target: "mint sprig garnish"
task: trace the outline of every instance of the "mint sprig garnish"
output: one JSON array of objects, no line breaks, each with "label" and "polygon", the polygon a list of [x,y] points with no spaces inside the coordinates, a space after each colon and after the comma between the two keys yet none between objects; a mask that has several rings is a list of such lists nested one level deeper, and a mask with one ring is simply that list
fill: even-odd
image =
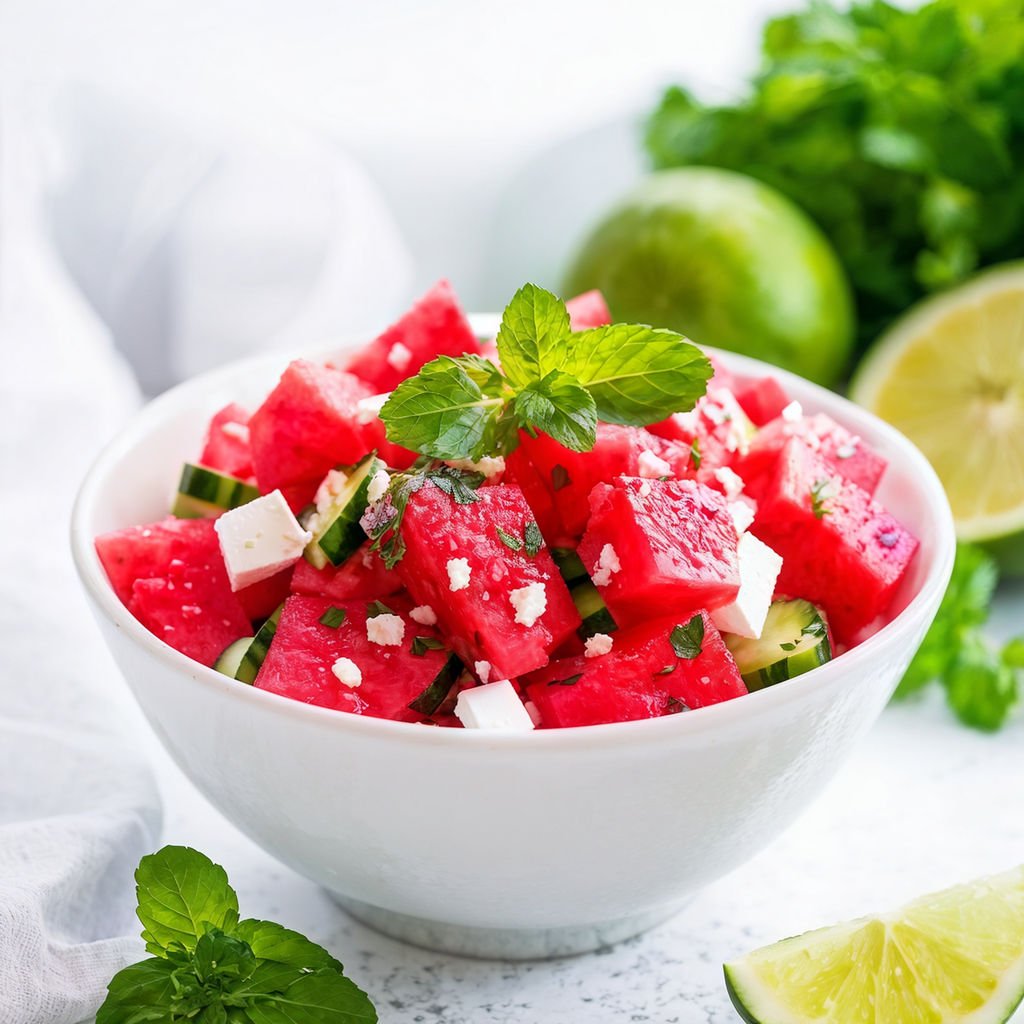
[{"label": "mint sprig garnish", "polygon": [[344,975],[342,964],[327,951],[304,936],[272,922],[251,919],[239,920],[237,897],[223,869],[197,850],[169,845],[142,860],[136,873],[139,917],[150,958],[119,971],[109,983],[107,997],[97,1013],[96,1024],[142,1024],[161,1021],[234,1022],[241,1024],[374,1024],[378,1017],[367,995]]},{"label": "mint sprig garnish", "polygon": [[640,325],[615,324],[573,333],[564,303],[554,294],[529,283],[520,288],[504,311],[496,341],[502,369],[480,356],[438,357],[396,388],[380,412],[390,441],[435,459],[470,459],[509,454],[518,445],[518,430],[543,431],[570,450],[583,452],[594,447],[597,421],[640,426],[656,422],[673,413],[690,410],[705,390],[713,368],[700,350],[679,333]]}]

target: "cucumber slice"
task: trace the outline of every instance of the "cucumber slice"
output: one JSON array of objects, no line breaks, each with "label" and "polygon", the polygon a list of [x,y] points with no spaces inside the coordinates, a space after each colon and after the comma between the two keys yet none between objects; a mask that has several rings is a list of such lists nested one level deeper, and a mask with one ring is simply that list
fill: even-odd
[{"label": "cucumber slice", "polygon": [[588,575],[582,561],[575,550],[570,548],[551,548],[551,554],[565,582],[570,588],[579,581],[588,579]]},{"label": "cucumber slice", "polygon": [[346,561],[367,538],[359,522],[368,505],[367,493],[371,479],[379,471],[387,468],[386,464],[373,453],[365,457],[351,470],[340,494],[321,512],[316,515],[313,536],[304,552],[308,561],[320,570],[330,564],[337,566]]},{"label": "cucumber slice", "polygon": [[576,633],[584,641],[598,633],[609,634],[618,629],[617,624],[588,576],[570,586],[570,592],[583,621]]},{"label": "cucumber slice", "polygon": [[253,640],[253,637],[242,637],[231,644],[225,649],[214,663],[213,668],[217,671],[234,679],[245,654]]},{"label": "cucumber slice", "polygon": [[754,691],[802,674],[831,660],[833,653],[824,616],[815,605],[805,600],[775,601],[770,606],[760,639],[749,639],[730,634],[723,635],[749,691]]},{"label": "cucumber slice", "polygon": [[443,703],[463,670],[463,665],[459,658],[453,654],[447,660],[432,682],[420,695],[407,705],[412,710],[427,717],[434,714]]},{"label": "cucumber slice", "polygon": [[256,487],[240,479],[209,468],[189,463],[184,463],[172,511],[173,516],[180,518],[210,518],[218,516],[225,511],[241,506],[261,496]]},{"label": "cucumber slice", "polygon": [[262,625],[244,652],[234,676],[237,680],[249,684],[254,683],[274,637],[283,607],[282,603]]}]

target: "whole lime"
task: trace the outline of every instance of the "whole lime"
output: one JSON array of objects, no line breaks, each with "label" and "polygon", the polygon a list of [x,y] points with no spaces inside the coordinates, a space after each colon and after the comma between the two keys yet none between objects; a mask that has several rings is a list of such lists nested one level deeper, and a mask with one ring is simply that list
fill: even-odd
[{"label": "whole lime", "polygon": [[715,168],[693,167],[653,173],[619,203],[586,239],[566,275],[565,295],[596,288],[603,291],[615,320],[644,323],[677,330],[697,342],[761,358],[822,384],[834,384],[846,370],[853,338],[853,307],[846,277],[828,240],[800,209],[771,187],[743,175]]}]

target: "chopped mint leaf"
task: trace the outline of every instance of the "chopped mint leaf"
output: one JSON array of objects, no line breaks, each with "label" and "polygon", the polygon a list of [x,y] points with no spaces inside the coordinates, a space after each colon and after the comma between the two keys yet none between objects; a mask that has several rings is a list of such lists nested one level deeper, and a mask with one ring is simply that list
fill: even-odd
[{"label": "chopped mint leaf", "polygon": [[801,635],[813,637],[822,638],[827,635],[827,630],[824,622],[819,618],[815,618],[812,622],[805,626],[801,630]]},{"label": "chopped mint leaf", "polygon": [[690,460],[695,472],[699,470],[702,459],[700,448],[699,437],[695,437],[692,442],[690,448]]},{"label": "chopped mint leaf", "polygon": [[812,511],[816,519],[822,519],[827,515],[833,514],[831,508],[826,506],[826,502],[831,501],[834,497],[831,480],[826,478],[815,482],[810,492]]},{"label": "chopped mint leaf", "polygon": [[408,704],[408,708],[426,717],[435,714],[445,701],[463,671],[463,664],[456,656],[450,655],[444,666],[429,686],[416,698]]},{"label": "chopped mint leaf", "polygon": [[703,616],[697,612],[685,625],[676,625],[669,634],[669,641],[678,658],[692,660],[701,655],[704,636],[704,627]]},{"label": "chopped mint leaf", "polygon": [[691,710],[687,704],[680,699],[670,695],[667,700],[666,709],[666,714],[677,714]]},{"label": "chopped mint leaf", "polygon": [[544,541],[543,536],[536,522],[531,520],[525,524],[524,533],[526,553],[529,557],[535,557],[544,546]]},{"label": "chopped mint leaf", "polygon": [[575,685],[582,677],[584,673],[581,672],[563,679],[549,681],[547,685],[550,686],[557,685],[566,686]]},{"label": "chopped mint leaf", "polygon": [[496,341],[502,368],[510,384],[517,389],[524,388],[543,378],[551,371],[560,367],[571,334],[569,316],[563,301],[550,292],[531,284],[526,284],[517,291],[503,313]]},{"label": "chopped mint leaf", "polygon": [[779,644],[781,649],[786,652],[792,652],[797,648],[798,644],[797,642],[784,642]]},{"label": "chopped mint leaf", "polygon": [[507,532],[500,526],[500,525],[496,527],[496,532],[499,539],[505,546],[514,551],[521,551],[525,543],[521,539]]},{"label": "chopped mint leaf", "polygon": [[445,646],[443,642],[431,636],[415,636],[411,646],[411,654],[422,658],[428,650],[444,650]]},{"label": "chopped mint leaf", "polygon": [[347,612],[332,605],[323,614],[319,619],[320,623],[327,627],[336,629],[342,625],[345,621],[347,616]]},{"label": "chopped mint leaf", "polygon": [[367,604],[366,612],[367,618],[374,618],[383,614],[391,615],[395,614],[391,608],[379,600],[376,600]]},{"label": "chopped mint leaf", "polygon": [[566,488],[571,484],[571,478],[566,468],[560,464],[556,464],[552,469],[550,474],[553,488],[556,491]]},{"label": "chopped mint leaf", "polygon": [[674,672],[678,666],[677,663],[673,663],[664,666],[655,673],[658,676],[662,676],[670,674]]}]

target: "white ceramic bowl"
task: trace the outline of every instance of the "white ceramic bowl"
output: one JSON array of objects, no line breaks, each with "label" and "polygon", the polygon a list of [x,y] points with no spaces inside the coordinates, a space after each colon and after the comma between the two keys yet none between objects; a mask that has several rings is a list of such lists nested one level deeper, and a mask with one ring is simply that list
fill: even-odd
[{"label": "white ceramic bowl", "polygon": [[809,412],[825,411],[878,449],[890,461],[878,497],[922,542],[890,623],[859,647],[805,675],[728,703],[655,720],[509,735],[434,728],[367,718],[307,705],[234,682],[174,651],[144,629],[118,601],[93,550],[95,535],[164,516],[183,459],[195,457],[208,416],[232,399],[256,406],[288,361],[280,355],[234,365],[185,383],[151,403],[100,456],[82,485],[71,527],[75,560],[113,654],[153,728],[181,768],[222,813],[270,853],[331,891],[352,914],[387,933],[425,946],[480,956],[537,957],[584,951],[630,936],[673,914],[690,894],[750,858],[786,827],[823,787],[882,710],[935,613],[951,570],[955,535],[941,484],[923,456],[898,432],[838,396],[753,360],[724,354],[725,364],[741,375],[775,374]]}]

